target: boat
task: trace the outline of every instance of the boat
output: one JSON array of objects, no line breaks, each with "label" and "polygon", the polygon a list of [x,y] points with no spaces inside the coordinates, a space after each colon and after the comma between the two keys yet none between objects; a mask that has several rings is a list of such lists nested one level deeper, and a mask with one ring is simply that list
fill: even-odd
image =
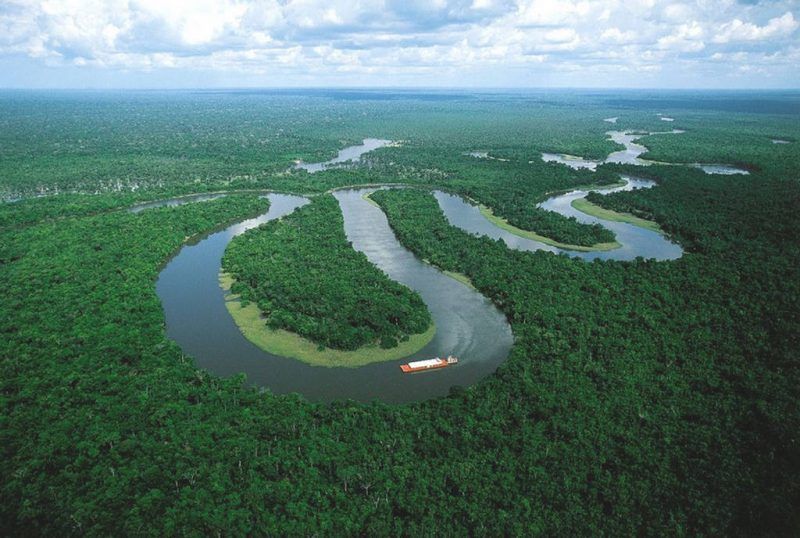
[{"label": "boat", "polygon": [[400,365],[401,370],[405,373],[411,373],[446,367],[458,363],[458,358],[451,355],[445,359],[437,357],[433,359],[430,359],[410,362],[407,364]]}]

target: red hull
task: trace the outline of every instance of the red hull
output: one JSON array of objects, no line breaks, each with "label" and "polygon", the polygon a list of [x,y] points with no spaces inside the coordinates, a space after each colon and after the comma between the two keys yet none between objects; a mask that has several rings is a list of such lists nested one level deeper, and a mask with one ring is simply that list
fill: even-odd
[{"label": "red hull", "polygon": [[401,370],[405,373],[411,373],[424,371],[442,368],[448,366],[448,362],[442,362],[441,364],[424,367],[412,368],[408,364],[404,364],[400,366]]}]

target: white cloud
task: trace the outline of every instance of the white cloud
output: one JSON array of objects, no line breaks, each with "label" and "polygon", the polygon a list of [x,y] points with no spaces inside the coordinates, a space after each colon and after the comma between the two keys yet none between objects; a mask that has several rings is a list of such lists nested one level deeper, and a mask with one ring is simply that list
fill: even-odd
[{"label": "white cloud", "polygon": [[657,42],[657,48],[664,50],[669,50],[683,52],[695,52],[705,49],[705,44],[702,39],[705,34],[703,27],[695,20],[687,24],[681,24],[672,34],[659,38]]},{"label": "white cloud", "polygon": [[781,16],[770,19],[765,26],[761,26],[736,19],[720,27],[719,31],[714,37],[713,41],[716,43],[727,43],[733,41],[759,41],[769,39],[775,37],[787,36],[793,32],[798,28],[798,23],[791,12],[787,12]]},{"label": "white cloud", "polygon": [[[699,80],[729,59],[738,58],[749,66],[765,64],[764,70],[776,73],[797,72],[798,56],[797,16],[798,0],[744,3],[731,0],[200,0],[0,0],[0,57],[25,57],[31,65],[65,66],[90,72],[95,69],[153,72],[164,70],[216,71],[222,73],[269,73],[278,77],[316,77],[320,84],[338,73],[364,73],[389,84],[393,77],[423,73],[433,78],[439,73],[498,73],[510,78],[515,74],[562,72],[591,74],[591,82],[607,80],[609,85],[631,80],[631,73],[694,72]],[[750,51],[748,57],[736,57],[744,49]],[[14,76],[0,74],[0,83]],[[800,86],[800,73],[793,76]]]},{"label": "white cloud", "polygon": [[666,20],[674,22],[681,22],[691,18],[694,13],[692,8],[686,4],[678,3],[670,4],[665,7],[663,12]]},{"label": "white cloud", "polygon": [[600,36],[602,41],[620,44],[630,43],[635,40],[637,36],[636,32],[632,31],[622,31],[618,28],[612,27],[604,30]]},{"label": "white cloud", "polygon": [[[593,6],[591,2],[585,1],[557,0],[523,0],[519,4],[515,19],[522,25],[556,25],[576,21],[587,16],[592,10]],[[595,7],[601,7],[600,2],[595,2]]]},{"label": "white cloud", "polygon": [[572,28],[557,28],[559,29],[552,30],[545,33],[544,40],[550,43],[566,43],[575,41],[578,37],[577,32]]}]

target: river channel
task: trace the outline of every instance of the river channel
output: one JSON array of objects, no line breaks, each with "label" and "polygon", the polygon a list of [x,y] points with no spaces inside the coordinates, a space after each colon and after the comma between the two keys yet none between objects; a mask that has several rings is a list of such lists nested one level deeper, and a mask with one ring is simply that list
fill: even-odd
[{"label": "river channel", "polygon": [[[679,258],[684,251],[680,247],[658,232],[622,222],[610,221],[589,215],[572,207],[572,202],[585,197],[589,191],[581,190],[574,190],[564,194],[552,197],[540,204],[541,208],[559,213],[568,217],[575,217],[579,222],[587,224],[599,224],[613,231],[621,247],[606,251],[591,251],[585,252],[562,249],[537,241],[519,236],[498,227],[481,214],[479,207],[470,204],[459,196],[435,190],[434,194],[450,224],[470,233],[489,237],[493,239],[502,239],[509,248],[527,251],[541,250],[589,260],[599,259],[629,261],[639,257],[661,260],[669,260]],[[623,176],[624,186],[595,190],[604,194],[640,188],[651,188],[656,184],[649,180]]]},{"label": "river channel", "polygon": [[279,194],[269,194],[270,208],[261,216],[238,223],[183,248],[167,265],[159,277],[156,288],[164,309],[168,337],[177,342],[185,353],[195,358],[197,365],[223,377],[245,372],[249,382],[278,394],[296,392],[315,402],[349,398],[362,401],[377,399],[393,403],[413,402],[444,395],[455,385],[468,386],[495,371],[506,358],[513,342],[511,330],[504,316],[490,301],[474,290],[418,260],[397,241],[382,211],[361,197],[373,189],[336,191],[344,217],[346,233],[355,248],[365,253],[369,260],[395,280],[419,292],[432,314],[437,330],[433,340],[410,359],[420,359],[450,354],[458,355],[459,365],[438,371],[411,375],[402,373],[398,366],[409,359],[373,364],[358,368],[331,368],[311,366],[299,361],[269,354],[248,341],[239,330],[225,307],[224,293],[217,282],[224,250],[232,238],[263,223],[286,215],[307,202],[305,198]]},{"label": "river channel", "polygon": [[337,157],[325,162],[315,163],[307,163],[300,161],[295,164],[295,169],[303,169],[310,173],[314,173],[351,161],[355,162],[359,160],[362,155],[368,152],[391,145],[393,141],[382,139],[368,138],[363,140],[362,144],[347,147],[339,151]]},{"label": "river channel", "polygon": [[[235,324],[225,305],[225,293],[219,285],[218,277],[225,248],[232,238],[264,223],[287,215],[308,202],[307,198],[282,194],[269,194],[269,209],[260,216],[237,223],[184,246],[161,272],[156,287],[165,312],[167,335],[201,367],[223,377],[245,372],[248,382],[277,394],[299,393],[310,400],[324,402],[337,399],[378,400],[393,403],[408,403],[445,395],[453,386],[468,386],[493,373],[507,357],[513,343],[513,335],[505,317],[489,300],[473,289],[419,260],[398,242],[383,212],[364,198],[375,188],[363,188],[334,191],[343,214],[345,231],[354,248],[364,253],[371,262],[393,279],[418,292],[432,314],[437,330],[432,341],[412,357],[354,368],[326,368],[267,353],[247,340]],[[548,251],[586,259],[630,260],[640,256],[662,260],[674,259],[682,254],[680,247],[656,232],[624,223],[608,221],[582,213],[571,206],[572,201],[586,195],[586,191],[575,191],[552,197],[541,204],[542,208],[573,216],[583,223],[600,223],[614,232],[622,246],[611,251],[581,252],[564,250],[514,235],[497,227],[480,214],[479,208],[452,194],[434,190],[435,196],[450,223],[471,233],[503,240],[511,249]],[[398,366],[410,360],[429,358],[454,354],[461,360],[457,366],[419,374],[403,374]],[[371,147],[384,147],[390,141],[367,139],[363,145],[342,150],[337,159],[306,169],[310,172],[322,170],[329,165],[357,159]],[[208,194],[137,205],[131,211],[209,200]],[[654,182],[624,176],[625,185],[604,192],[652,187]],[[622,158],[634,160],[639,156],[629,154]]]},{"label": "river channel", "polygon": [[629,164],[641,166],[648,166],[654,164],[660,164],[676,166],[686,166],[700,169],[708,174],[731,175],[739,174],[746,175],[750,174],[747,170],[726,164],[704,163],[691,163],[687,164],[665,163],[643,159],[640,156],[648,151],[647,147],[635,142],[645,136],[682,134],[686,131],[679,129],[668,131],[642,133],[627,131],[610,131],[606,133],[613,142],[623,145],[624,149],[610,153],[605,160],[593,160],[571,155],[564,154],[542,153],[541,157],[542,161],[559,163],[574,169],[587,169],[593,171],[600,165],[605,163],[624,164]]}]

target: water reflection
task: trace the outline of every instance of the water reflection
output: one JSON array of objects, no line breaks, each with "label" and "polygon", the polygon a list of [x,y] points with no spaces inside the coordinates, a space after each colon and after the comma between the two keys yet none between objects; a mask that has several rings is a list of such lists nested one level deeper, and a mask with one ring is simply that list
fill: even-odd
[{"label": "water reflection", "polygon": [[[620,222],[609,221],[588,215],[572,207],[572,202],[587,195],[588,191],[577,190],[553,197],[540,204],[542,208],[575,218],[580,222],[587,224],[600,224],[614,232],[621,247],[613,250],[603,251],[581,252],[562,249],[533,240],[518,236],[498,227],[483,216],[478,207],[465,202],[461,197],[435,190],[434,194],[450,224],[473,234],[487,236],[494,239],[502,239],[509,248],[528,251],[540,250],[562,254],[587,260],[600,259],[623,260],[632,260],[639,256],[659,260],[669,260],[679,258],[682,254],[682,248],[657,232]],[[655,185],[653,181],[625,176],[626,185],[600,191],[606,193],[643,188],[649,188]]]},{"label": "water reflection", "polygon": [[137,204],[129,208],[129,211],[133,213],[138,213],[145,210],[162,207],[175,207],[190,203],[210,201],[217,200],[227,195],[223,194],[197,194],[188,196],[178,197],[166,200],[161,200]]},{"label": "water reflection", "polygon": [[358,161],[362,155],[373,150],[391,145],[392,141],[382,139],[368,138],[363,140],[362,144],[347,147],[339,151],[337,157],[325,162],[317,163],[310,163],[298,162],[295,166],[296,169],[303,169],[311,173],[322,171],[332,166],[350,161]]}]

